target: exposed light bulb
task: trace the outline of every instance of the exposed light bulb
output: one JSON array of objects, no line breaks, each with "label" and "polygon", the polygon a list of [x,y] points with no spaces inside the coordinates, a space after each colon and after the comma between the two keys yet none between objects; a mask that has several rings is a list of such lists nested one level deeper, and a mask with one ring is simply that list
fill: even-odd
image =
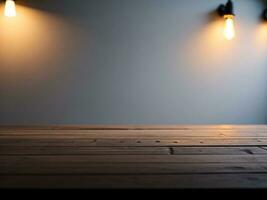
[{"label": "exposed light bulb", "polygon": [[4,15],[8,17],[15,17],[16,15],[16,6],[14,0],[6,0],[5,6]]},{"label": "exposed light bulb", "polygon": [[234,20],[234,16],[232,15],[227,15],[223,18],[225,18],[225,24],[224,35],[227,40],[232,40],[235,36],[235,31]]}]

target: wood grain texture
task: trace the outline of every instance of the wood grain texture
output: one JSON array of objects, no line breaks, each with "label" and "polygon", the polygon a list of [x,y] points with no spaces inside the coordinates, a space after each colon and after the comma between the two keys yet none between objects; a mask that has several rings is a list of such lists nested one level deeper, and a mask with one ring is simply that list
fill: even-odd
[{"label": "wood grain texture", "polygon": [[256,155],[267,154],[267,150],[264,149],[259,147],[173,147],[173,154],[178,155]]},{"label": "wood grain texture", "polygon": [[177,125],[167,126],[163,125],[151,126],[146,125],[114,126],[83,126],[72,125],[68,126],[0,126],[0,188],[136,188],[267,188],[267,125],[219,125],[205,126]]},{"label": "wood grain texture", "polygon": [[0,155],[167,155],[171,153],[169,148],[167,147],[88,147],[80,146],[76,147],[68,146],[62,146],[52,147],[42,146],[44,147],[38,146],[27,146],[29,147],[21,146],[1,146],[0,149]]},{"label": "wood grain texture", "polygon": [[4,176],[0,176],[0,188],[11,189],[9,188],[22,189],[79,189],[152,189],[200,189],[198,188],[207,189],[223,189],[227,188],[232,189],[266,189],[267,176],[264,172],[263,174],[199,174],[169,175],[108,175],[104,176],[98,175],[81,175],[83,176],[76,175],[62,176],[58,175],[16,176],[12,175]]},{"label": "wood grain texture", "polygon": [[39,126],[22,126],[16,125],[18,126],[1,126],[0,129],[3,130],[267,130],[267,129],[266,125],[61,125]]}]

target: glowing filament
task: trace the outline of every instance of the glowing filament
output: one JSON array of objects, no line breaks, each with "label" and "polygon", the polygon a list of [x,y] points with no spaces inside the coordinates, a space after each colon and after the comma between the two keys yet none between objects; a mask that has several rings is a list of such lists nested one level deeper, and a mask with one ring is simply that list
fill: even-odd
[{"label": "glowing filament", "polygon": [[232,15],[226,15],[225,18],[225,24],[224,35],[227,40],[232,40],[235,36],[234,18],[234,16]]}]

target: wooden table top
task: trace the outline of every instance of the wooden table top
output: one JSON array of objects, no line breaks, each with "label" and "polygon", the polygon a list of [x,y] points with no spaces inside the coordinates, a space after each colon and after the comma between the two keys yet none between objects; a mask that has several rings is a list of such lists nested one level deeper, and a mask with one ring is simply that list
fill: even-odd
[{"label": "wooden table top", "polygon": [[151,189],[162,188],[245,188],[267,188],[267,125],[205,125],[142,126],[73,126],[0,126],[0,188],[76,188],[80,189],[111,188],[147,188]]}]

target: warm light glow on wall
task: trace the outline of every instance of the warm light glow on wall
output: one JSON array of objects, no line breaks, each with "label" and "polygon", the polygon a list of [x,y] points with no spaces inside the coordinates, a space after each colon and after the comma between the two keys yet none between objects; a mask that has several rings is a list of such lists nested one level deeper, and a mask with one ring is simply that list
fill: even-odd
[{"label": "warm light glow on wall", "polygon": [[[75,45],[80,43],[75,40],[73,35],[79,35],[79,31],[76,31],[76,27],[74,27],[64,21],[59,17],[50,13],[20,5],[16,5],[17,13],[19,13],[19,17],[10,18],[0,14],[0,74],[10,73],[19,74],[23,73],[27,74],[35,72],[35,76],[39,72],[42,76],[47,72],[51,71],[55,72],[56,68],[60,62],[64,62],[66,55],[71,55],[72,49],[75,49]],[[0,8],[0,13],[5,13],[5,3]]]},{"label": "warm light glow on wall", "polygon": [[[183,59],[186,60],[186,65],[191,66],[199,66],[195,69],[197,72],[197,76],[201,75],[205,76],[209,74],[220,74],[221,70],[224,70],[225,68],[214,67],[216,66],[220,66],[221,63],[227,63],[231,60],[233,52],[234,47],[238,41],[229,42],[225,42],[225,39],[222,34],[224,30],[224,22],[223,18],[218,20],[213,20],[204,25],[200,27],[198,32],[192,32],[185,48],[185,54]],[[195,57],[192,60],[192,54]],[[231,65],[225,65],[226,68]]]},{"label": "warm light glow on wall", "polygon": [[16,15],[16,6],[14,0],[6,0],[4,13],[6,17],[15,17]]},{"label": "warm light glow on wall", "polygon": [[267,22],[264,22],[260,24],[257,28],[256,30],[255,28],[255,35],[254,33],[255,37],[254,36],[255,40],[255,42],[254,40],[258,54],[259,55],[265,55],[267,51],[267,45],[266,47],[267,41]]},{"label": "warm light glow on wall", "polygon": [[235,36],[234,18],[234,16],[232,15],[227,15],[223,18],[225,18],[225,22],[224,35],[227,40],[232,40]]}]

